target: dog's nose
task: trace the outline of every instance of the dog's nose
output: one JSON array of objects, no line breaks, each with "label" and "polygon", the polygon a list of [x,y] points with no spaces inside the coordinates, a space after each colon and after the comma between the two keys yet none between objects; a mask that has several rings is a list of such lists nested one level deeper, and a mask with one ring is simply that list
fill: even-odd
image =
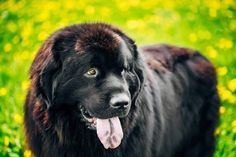
[{"label": "dog's nose", "polygon": [[127,108],[129,104],[130,100],[130,99],[127,94],[117,94],[113,96],[112,97],[110,101],[110,106],[113,108],[118,108],[116,109],[121,108]]}]

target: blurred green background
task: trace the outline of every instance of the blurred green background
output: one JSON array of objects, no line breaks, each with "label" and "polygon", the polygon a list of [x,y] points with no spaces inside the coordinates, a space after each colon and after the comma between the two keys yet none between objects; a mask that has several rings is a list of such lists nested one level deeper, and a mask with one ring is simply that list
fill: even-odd
[{"label": "blurred green background", "polygon": [[215,157],[236,157],[236,42],[236,2],[233,0],[196,0],[192,1],[188,0],[183,1],[179,0],[129,0],[125,1],[117,0],[105,0],[101,1],[97,0],[67,0],[63,1],[33,0],[24,1],[18,0],[0,0],[0,125],[0,157],[31,157],[32,153],[27,149],[23,132],[23,105],[29,83],[28,77],[28,71],[31,63],[38,49],[45,39],[52,33],[63,26],[83,22],[104,22],[118,26],[134,39],[138,45],[150,43],[168,43],[198,49],[211,60],[215,65],[217,69],[219,82],[218,89],[222,99],[221,106],[219,111],[221,115],[221,122],[219,126],[215,131],[218,141]]}]

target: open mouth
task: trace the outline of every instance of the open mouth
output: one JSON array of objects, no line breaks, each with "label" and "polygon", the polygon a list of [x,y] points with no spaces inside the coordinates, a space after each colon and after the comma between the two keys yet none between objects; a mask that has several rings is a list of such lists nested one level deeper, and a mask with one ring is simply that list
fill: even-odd
[{"label": "open mouth", "polygon": [[81,116],[82,120],[83,121],[84,121],[89,129],[96,130],[96,123],[97,119],[90,114],[89,111],[86,110],[85,107],[84,108],[81,104],[80,109],[81,113],[82,117]]},{"label": "open mouth", "polygon": [[101,119],[99,118],[93,117],[86,108],[81,105],[80,108],[81,113],[82,121],[84,121],[89,129],[96,130],[97,135],[100,141],[103,145],[105,149],[112,149],[116,148],[120,145],[123,138],[123,130],[120,121],[119,117],[117,116],[105,119]]}]

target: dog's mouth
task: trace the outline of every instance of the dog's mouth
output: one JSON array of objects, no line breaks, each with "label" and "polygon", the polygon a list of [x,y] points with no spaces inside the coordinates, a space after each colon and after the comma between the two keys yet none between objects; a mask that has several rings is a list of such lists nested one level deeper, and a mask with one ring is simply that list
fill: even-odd
[{"label": "dog's mouth", "polygon": [[81,105],[80,108],[81,113],[82,117],[81,116],[82,120],[83,121],[84,121],[89,129],[96,130],[96,118],[91,115],[88,110],[84,109],[86,108]]},{"label": "dog's mouth", "polygon": [[121,124],[118,116],[105,119],[102,119],[94,117],[86,108],[81,105],[80,108],[82,119],[86,124],[89,129],[96,130],[97,135],[100,141],[103,145],[105,149],[111,148],[113,149],[118,147],[121,143],[121,141],[123,137],[123,132]]}]

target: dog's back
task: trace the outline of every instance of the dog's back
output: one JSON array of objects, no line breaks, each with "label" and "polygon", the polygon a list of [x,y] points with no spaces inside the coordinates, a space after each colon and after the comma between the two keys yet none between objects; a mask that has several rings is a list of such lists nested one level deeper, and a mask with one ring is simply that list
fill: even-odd
[{"label": "dog's back", "polygon": [[[213,156],[216,141],[215,143],[214,131],[217,125],[219,117],[218,113],[219,103],[219,99],[216,88],[217,82],[215,70],[214,66],[204,57],[197,51],[190,49],[167,45],[152,45],[139,48],[150,71],[156,71],[154,72],[148,72],[147,76],[150,81],[156,81],[159,86],[162,97],[163,106],[163,110],[166,115],[163,119],[164,119],[166,125],[164,130],[166,137],[162,138],[167,140],[163,141],[161,150],[165,150],[167,152],[162,152],[164,157],[168,151],[177,150],[177,152],[172,152],[174,156],[189,157],[187,156],[196,157],[202,156],[207,157]],[[175,144],[177,148],[168,149]],[[162,154],[161,151],[157,154]],[[154,76],[148,76],[150,75],[156,75]]]}]

